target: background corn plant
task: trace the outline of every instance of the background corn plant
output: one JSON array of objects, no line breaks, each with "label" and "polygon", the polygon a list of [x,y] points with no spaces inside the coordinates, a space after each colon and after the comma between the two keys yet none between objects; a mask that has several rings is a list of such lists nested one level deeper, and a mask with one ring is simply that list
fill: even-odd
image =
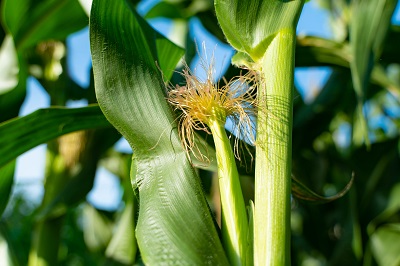
[{"label": "background corn plant", "polygon": [[[7,263],[15,265],[96,265],[103,264],[130,265],[144,261],[154,263],[179,260],[197,264],[207,261],[226,265],[226,258],[218,236],[218,204],[215,200],[215,164],[193,169],[181,148],[174,122],[176,116],[165,100],[164,79],[179,85],[180,77],[172,72],[183,54],[189,65],[195,58],[195,47],[188,24],[193,17],[198,18],[206,29],[222,42],[227,42],[217,22],[212,1],[159,1],[142,19],[135,10],[139,0],[94,1],[91,19],[91,45],[96,77],[87,88],[80,87],[69,77],[64,53],[66,36],[88,25],[88,16],[78,1],[1,0],[0,101],[0,209],[3,213],[0,225],[0,248],[8,253]],[[334,35],[331,39],[309,36],[298,36],[296,48],[296,67],[330,66],[333,71],[315,98],[306,102],[299,96],[294,99],[292,175],[304,185],[294,181],[293,195],[315,201],[324,200],[307,189],[324,196],[332,195],[344,188],[353,172],[355,177],[352,189],[341,199],[325,204],[315,204],[293,197],[292,202],[292,234],[291,257],[293,265],[358,265],[397,265],[400,260],[400,240],[399,143],[399,100],[400,28],[390,23],[397,1],[372,0],[368,1],[317,1],[330,17]],[[15,195],[10,202],[16,157],[41,143],[47,143],[47,159],[44,197],[40,206],[32,206],[23,195]],[[124,194],[122,208],[114,213],[97,210],[86,202],[86,196],[92,187],[96,169],[100,164],[119,177]],[[26,81],[29,76],[37,79],[49,95],[52,107],[39,110],[24,117],[17,117],[26,94]],[[145,19],[168,17],[178,29],[176,36],[186,46],[183,50],[150,28]],[[247,159],[248,165],[239,164],[245,198],[254,199],[254,165]],[[117,152],[111,147],[120,137],[121,132],[133,148],[133,155]],[[89,106],[75,109],[63,108],[70,99],[86,99]],[[239,70],[232,66],[223,74],[228,78],[238,74]],[[93,85],[103,100],[100,104],[108,119],[98,107]],[[347,131],[348,142],[339,141],[343,131]],[[137,194],[133,193],[131,181]]]}]

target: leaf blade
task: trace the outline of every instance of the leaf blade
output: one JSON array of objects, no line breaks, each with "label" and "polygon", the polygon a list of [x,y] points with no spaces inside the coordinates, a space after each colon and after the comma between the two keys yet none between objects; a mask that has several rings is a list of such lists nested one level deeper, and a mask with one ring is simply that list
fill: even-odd
[{"label": "leaf blade", "polygon": [[299,16],[300,16],[301,8],[304,2],[299,0],[291,1],[272,0],[266,1],[258,0],[249,2],[236,0],[219,0],[215,2],[215,8],[218,20],[223,31],[227,39],[236,50],[247,53],[256,61],[262,57],[270,42],[275,34],[282,29],[292,29],[296,27]]},{"label": "leaf blade", "polygon": [[[166,56],[158,53],[165,52],[157,48],[157,35],[136,13],[132,8],[128,9],[124,2],[120,0],[109,3],[105,1],[95,0],[93,4],[90,23],[91,45],[96,92],[99,103],[107,118],[126,138],[134,150],[134,158],[131,173],[132,182],[136,183],[139,193],[139,214],[136,231],[139,246],[144,262],[149,264],[172,263],[197,264],[210,263],[214,265],[226,265],[227,261],[219,239],[199,182],[181,146],[173,115],[165,99],[162,79],[155,62]],[[177,62],[181,58],[171,53],[169,60]],[[193,235],[193,228],[198,229]]]},{"label": "leaf blade", "polygon": [[[368,134],[368,125],[364,113],[362,105],[364,104],[365,96],[371,76],[375,61],[379,58],[382,52],[385,37],[390,25],[392,15],[396,6],[397,0],[375,0],[371,1],[356,1],[350,28],[350,45],[354,59],[350,61],[350,66],[354,88],[358,99],[359,105],[357,108],[356,119],[358,118],[362,129],[365,142],[368,147],[370,144]],[[357,143],[357,136],[353,138]]]},{"label": "leaf blade", "polygon": [[14,178],[14,174],[16,162],[15,159],[4,166],[0,168],[0,218],[3,213],[6,207],[10,197]]},{"label": "leaf blade", "polygon": [[0,124],[0,145],[2,148],[0,151],[0,166],[3,166],[21,154],[40,144],[44,143],[59,136],[75,131],[84,129],[104,127],[110,127],[109,123],[105,118],[100,109],[97,105],[74,109],[62,108],[54,108],[40,109],[24,117],[13,119]]}]

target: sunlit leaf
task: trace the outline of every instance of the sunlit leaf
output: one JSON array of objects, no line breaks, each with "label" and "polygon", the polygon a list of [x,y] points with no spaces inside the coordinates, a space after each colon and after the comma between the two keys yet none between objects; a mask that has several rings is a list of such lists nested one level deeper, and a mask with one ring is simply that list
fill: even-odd
[{"label": "sunlit leaf", "polygon": [[24,66],[19,66],[19,57],[15,48],[13,38],[8,34],[4,39],[0,49],[0,122],[10,119],[18,115],[19,109],[25,97],[26,82],[27,74]]},{"label": "sunlit leaf", "polygon": [[115,231],[107,248],[105,253],[108,259],[115,262],[118,262],[124,265],[132,265],[135,261],[136,254],[137,250],[137,245],[135,235],[134,219],[135,213],[135,206],[132,200],[127,203],[123,212],[119,220]]},{"label": "sunlit leaf", "polygon": [[375,233],[371,235],[371,246],[372,252],[375,258],[380,266],[395,266],[400,264],[400,245],[394,244],[399,242],[400,236],[400,223],[394,223],[392,224],[387,224],[380,227],[378,229]]},{"label": "sunlit leaf", "polygon": [[218,20],[223,31],[228,41],[236,50],[247,53],[255,61],[261,58],[264,54],[270,42],[274,36],[279,30],[284,29],[295,28],[304,1],[298,0],[289,1],[273,0],[268,1],[254,0],[250,2],[238,0],[217,0],[215,3],[215,8]]},{"label": "sunlit leaf", "polygon": [[131,3],[120,0],[110,2],[95,0],[92,7],[90,23],[91,48],[97,98],[102,109],[107,118],[126,138],[134,150],[134,157],[131,176],[138,189],[139,194],[139,214],[136,233],[142,257],[145,263],[157,265],[161,263],[170,264],[226,264],[226,258],[216,231],[198,179],[195,174],[180,143],[175,119],[165,99],[163,81],[156,63],[165,71],[170,71],[161,60],[168,57],[169,66],[177,63],[182,55],[179,48],[171,44],[167,45],[134,10]]},{"label": "sunlit leaf", "polygon": [[9,243],[7,243],[7,239],[3,236],[2,232],[0,230],[0,245],[2,253],[2,255],[0,258],[0,263],[3,265],[14,265],[15,261],[13,261],[11,254]]},{"label": "sunlit leaf", "polygon": [[18,77],[19,69],[18,56],[15,49],[12,37],[10,35],[6,36],[0,49],[0,62],[2,62],[0,65],[0,95],[4,94],[11,90],[18,85]]},{"label": "sunlit leaf", "polygon": [[83,210],[83,227],[84,239],[87,246],[92,252],[97,251],[104,250],[108,244],[112,236],[112,225],[111,220],[99,211],[89,204],[85,204]]}]

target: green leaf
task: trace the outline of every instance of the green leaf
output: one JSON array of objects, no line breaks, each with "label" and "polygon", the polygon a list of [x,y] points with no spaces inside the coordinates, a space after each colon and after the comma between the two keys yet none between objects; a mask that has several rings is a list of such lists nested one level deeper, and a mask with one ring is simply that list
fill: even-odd
[{"label": "green leaf", "polygon": [[15,48],[13,39],[11,35],[7,35],[4,39],[0,51],[0,122],[10,119],[18,115],[19,109],[25,97],[26,91],[26,81],[27,75],[25,67],[19,65],[19,58]]},{"label": "green leaf", "polygon": [[354,175],[348,183],[340,192],[335,195],[327,197],[326,196],[322,196],[316,193],[309,188],[304,184],[297,179],[292,175],[292,192],[293,196],[297,197],[297,198],[318,203],[327,203],[335,200],[340,198],[346,194],[350,189],[352,185],[354,180]]},{"label": "green leaf", "polygon": [[0,169],[0,218],[6,207],[11,193],[14,177],[15,164],[16,160],[13,160],[1,168]]},{"label": "green leaf", "polygon": [[137,186],[139,198],[139,211],[136,234],[143,261],[149,265],[168,264],[179,264],[198,265],[202,264],[225,265],[227,261],[219,239],[199,181],[192,168],[180,143],[175,119],[165,99],[164,90],[164,83],[155,62],[163,69],[166,65],[176,65],[183,53],[179,48],[171,44],[165,47],[167,41],[163,39],[135,12],[130,3],[122,0],[110,1],[94,0],[90,18],[90,27],[91,49],[97,98],[102,109],[107,118],[126,138],[134,151],[131,174],[132,181]]},{"label": "green leaf", "polygon": [[[350,67],[350,62],[352,58],[350,46],[348,42],[339,42],[334,40],[313,36],[297,36],[296,47],[296,67],[328,66],[336,66],[348,68]],[[392,63],[400,63],[400,59],[397,55],[397,48],[396,44],[400,41],[400,27],[393,27],[386,41],[382,55],[379,61],[383,66]],[[372,77],[373,79],[373,72]]]},{"label": "green leaf", "polygon": [[396,221],[398,217],[400,209],[400,183],[397,183],[391,190],[388,198],[388,202],[386,208],[368,224],[367,230],[370,235],[372,235],[380,225],[386,223],[390,221]]},{"label": "green leaf", "polygon": [[108,217],[104,214],[99,211],[89,204],[85,204],[83,210],[83,227],[84,239],[87,246],[90,251],[94,252],[104,250],[107,246],[112,236],[112,223]]},{"label": "green leaf", "polygon": [[5,229],[1,228],[0,235],[0,245],[2,248],[2,255],[0,259],[0,262],[5,265],[15,265],[15,259],[14,261],[12,256],[11,249],[11,248],[7,240],[4,236],[2,231]]},{"label": "green leaf", "polygon": [[22,49],[32,46],[41,41],[51,39],[63,40],[70,34],[86,26],[88,22],[87,17],[78,1],[74,0],[46,0],[42,1],[28,0],[5,0],[3,4],[2,15],[4,24],[7,28],[9,32],[13,35],[17,49]]},{"label": "green leaf", "polygon": [[[40,211],[36,216],[37,220],[55,218],[65,214],[69,209],[85,199],[88,192],[92,189],[95,177],[96,169],[99,158],[102,154],[115,144],[116,141],[120,138],[120,134],[111,126],[107,128],[103,128],[87,130],[85,134],[87,136],[86,143],[83,152],[80,157],[80,163],[82,166],[75,170],[72,174],[59,190],[57,194],[43,203]],[[64,167],[62,162],[63,160],[60,154],[54,156],[49,151],[48,157],[52,156],[51,160],[55,163],[51,163],[52,166],[50,171],[54,171],[55,165],[57,163]],[[56,175],[54,172],[52,176]]]},{"label": "green leaf", "polygon": [[372,235],[370,239],[371,243],[371,249],[373,254],[379,265],[384,266],[395,266],[400,264],[400,245],[394,243],[398,243],[400,238],[400,226],[399,222],[394,224],[387,224],[381,227]]},{"label": "green leaf", "polygon": [[360,105],[357,110],[366,144],[369,145],[368,132],[368,128],[366,120],[364,116],[362,107],[375,61],[379,58],[382,52],[384,41],[390,25],[392,15],[396,6],[397,0],[374,0],[368,1],[364,0],[355,2],[350,30],[350,45],[354,59],[350,61],[350,65],[352,73],[352,78],[355,91]]},{"label": "green leaf", "polygon": [[[108,260],[110,260],[114,262],[118,262],[124,265],[134,265],[137,249],[137,244],[135,236],[134,218],[135,214],[135,205],[132,199],[131,201],[128,201],[122,214],[120,218],[115,231],[107,248],[105,253]],[[110,265],[111,262],[109,262],[104,265]]]},{"label": "green leaf", "polygon": [[249,220],[249,231],[247,235],[247,241],[248,247],[247,252],[248,252],[246,257],[247,259],[246,264],[249,265],[254,265],[254,240],[254,203],[251,199],[247,208]]},{"label": "green leaf", "polygon": [[87,107],[74,109],[62,108],[51,108],[38,110],[27,116],[10,120],[0,124],[0,156],[0,167],[8,163],[23,153],[38,145],[60,136],[77,130],[97,128],[111,126],[105,118],[100,109],[97,105]]},{"label": "green leaf", "polygon": [[[352,62],[352,58],[349,43],[345,42],[341,43],[323,38],[310,36],[297,37],[296,58],[296,67],[330,66],[336,66],[350,68],[350,62]],[[379,64],[375,63],[372,70],[370,78],[372,83],[376,84],[386,89],[396,96],[400,95],[400,87],[389,79],[382,66],[385,65],[396,62],[397,58],[393,53],[392,49],[394,49],[392,43],[397,43],[398,39],[392,37],[386,45],[387,51],[382,55],[383,59]]]},{"label": "green leaf", "polygon": [[240,68],[241,67],[245,66],[246,68],[255,69],[257,68],[253,67],[254,63],[247,53],[241,52],[237,52],[232,58],[231,60],[232,64]]},{"label": "green leaf", "polygon": [[185,18],[185,16],[181,10],[176,5],[163,1],[161,1],[158,3],[149,10],[145,16],[146,19],[154,18],[159,17],[164,17],[172,19],[176,19],[181,18],[179,19]]},{"label": "green leaf", "polygon": [[18,75],[19,71],[18,56],[15,49],[12,37],[9,35],[7,35],[4,40],[2,45],[0,49],[0,62],[3,62],[0,66],[0,95],[6,93],[14,88],[18,85]]},{"label": "green leaf", "polygon": [[175,60],[171,60],[172,58],[176,59],[182,57],[183,53],[182,49],[178,49],[177,46],[170,41],[159,34],[157,34],[156,37],[156,44],[157,54],[158,58],[157,61],[163,73],[163,76],[165,80],[170,80],[174,71],[176,66],[176,62]]},{"label": "green leaf", "polygon": [[105,254],[107,258],[103,265],[133,265],[135,261],[137,250],[137,243],[135,235],[135,216],[137,212],[136,206],[138,206],[136,198],[132,190],[132,186],[130,180],[130,171],[132,155],[118,152],[112,149],[101,161],[101,165],[109,171],[120,178],[124,192],[123,198],[125,203],[125,207],[116,223],[112,238],[106,249]]},{"label": "green leaf", "polygon": [[304,1],[300,0],[285,1],[281,0],[270,0],[266,1],[260,0],[254,0],[250,2],[238,0],[216,0],[215,3],[216,14],[221,27],[229,43],[237,50],[241,52],[246,52],[254,61],[258,61],[264,54],[270,42],[278,31],[285,29],[295,29]]}]

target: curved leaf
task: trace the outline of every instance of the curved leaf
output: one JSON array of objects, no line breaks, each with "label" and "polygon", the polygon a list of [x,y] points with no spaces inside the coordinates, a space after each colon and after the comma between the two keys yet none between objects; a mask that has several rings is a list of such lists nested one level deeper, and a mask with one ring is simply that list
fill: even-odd
[{"label": "curved leaf", "polygon": [[34,45],[42,40],[55,39],[61,40],[65,38],[70,34],[86,26],[88,22],[87,17],[78,1],[74,0],[46,0],[42,1],[26,0],[5,0],[3,6],[2,15],[3,21],[9,32],[13,35],[17,49],[22,49]]},{"label": "curved leaf", "polygon": [[300,199],[301,199],[318,203],[327,203],[335,200],[340,198],[346,194],[350,189],[353,183],[354,179],[354,174],[346,186],[339,192],[335,195],[327,197],[326,196],[322,196],[316,193],[309,188],[304,184],[297,179],[292,175],[292,195]]},{"label": "curved leaf", "polygon": [[267,1],[259,0],[254,0],[250,2],[238,0],[217,0],[215,3],[216,14],[221,27],[229,43],[237,50],[249,54],[255,62],[263,56],[270,42],[275,34],[282,29],[295,29],[304,1],[298,0],[287,1],[281,0],[271,0]]},{"label": "curved leaf", "polygon": [[63,108],[51,108],[38,110],[27,116],[10,120],[0,124],[0,156],[0,167],[5,165],[18,156],[34,147],[64,134],[79,130],[103,127],[109,127],[110,125],[97,105],[73,109]]},{"label": "curved leaf", "polygon": [[107,118],[126,138],[134,151],[134,157],[131,173],[132,182],[137,186],[139,193],[139,213],[136,232],[139,246],[144,262],[151,265],[168,264],[177,264],[198,265],[202,264],[225,265],[227,261],[219,239],[200,184],[181,146],[173,115],[165,99],[163,82],[155,61],[165,71],[166,62],[170,66],[177,63],[182,55],[182,50],[167,41],[158,34],[135,12],[130,3],[122,0],[109,1],[94,0],[90,18],[90,33],[96,93],[101,108]]},{"label": "curved leaf", "polygon": [[[296,67],[329,66],[335,66],[347,68],[350,68],[351,62],[353,62],[349,43],[345,42],[341,43],[335,41],[313,36],[302,36],[297,38],[296,57]],[[390,92],[397,97],[400,95],[400,88],[396,83],[389,79],[382,66],[391,63],[397,63],[398,58],[392,54],[393,43],[397,43],[396,37],[393,37],[388,41],[386,54],[382,55],[383,60],[373,66],[372,71],[370,74],[371,82],[385,88]]]}]

